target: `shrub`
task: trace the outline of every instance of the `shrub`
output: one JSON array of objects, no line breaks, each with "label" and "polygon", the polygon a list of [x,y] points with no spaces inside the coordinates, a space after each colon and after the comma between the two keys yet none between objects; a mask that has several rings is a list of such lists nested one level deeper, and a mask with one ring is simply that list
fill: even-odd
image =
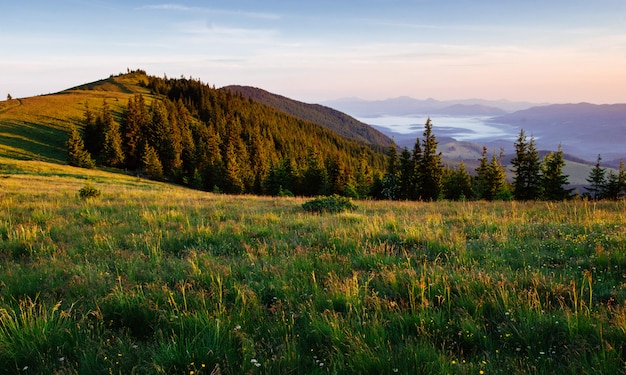
[{"label": "shrub", "polygon": [[89,183],[86,183],[79,191],[79,195],[82,199],[97,198],[101,196],[101,191]]},{"label": "shrub", "polygon": [[321,196],[314,199],[303,204],[302,206],[305,211],[312,212],[321,213],[325,212],[336,213],[344,211],[353,211],[358,207],[354,204],[353,204],[350,198],[344,197],[337,195],[327,196]]}]

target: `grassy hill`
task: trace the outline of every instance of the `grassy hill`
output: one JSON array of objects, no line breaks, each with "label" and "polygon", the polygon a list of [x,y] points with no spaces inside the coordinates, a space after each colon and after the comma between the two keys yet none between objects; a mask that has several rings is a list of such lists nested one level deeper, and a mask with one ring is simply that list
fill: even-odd
[{"label": "grassy hill", "polygon": [[[25,161],[0,157],[0,364],[0,374],[28,373],[151,374],[265,373],[477,373],[622,373],[626,367],[626,239],[625,202],[451,202],[425,203],[360,201],[356,211],[323,215],[306,213],[301,207],[305,199],[217,195],[103,171],[81,169],[40,161]],[[81,199],[78,192],[88,184],[103,193],[99,198]]]},{"label": "grassy hill", "polygon": [[119,117],[129,98],[136,93],[140,93],[145,96],[147,101],[151,101],[150,91],[144,86],[148,78],[142,73],[133,73],[117,76],[113,76],[107,79],[76,87],[54,94],[39,96],[0,102],[0,135],[3,139],[0,143],[0,156],[24,159],[36,159],[60,163],[64,163],[66,159],[66,149],[65,144],[68,131],[71,125],[79,125],[84,113],[86,103],[95,111],[100,109],[105,99],[116,116]]}]

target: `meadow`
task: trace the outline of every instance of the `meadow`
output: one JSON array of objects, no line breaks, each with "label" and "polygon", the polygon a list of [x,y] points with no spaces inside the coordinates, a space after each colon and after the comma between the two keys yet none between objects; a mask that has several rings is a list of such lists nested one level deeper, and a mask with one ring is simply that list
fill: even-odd
[{"label": "meadow", "polygon": [[[626,202],[440,202],[432,203],[356,201],[357,210],[335,214],[312,214],[301,209],[307,199],[218,195],[96,170],[85,170],[39,161],[22,161],[0,157],[0,374],[227,374],[424,373],[477,374],[518,373],[609,374],[626,372]],[[82,199],[78,191],[89,185],[102,193],[99,197]]]}]

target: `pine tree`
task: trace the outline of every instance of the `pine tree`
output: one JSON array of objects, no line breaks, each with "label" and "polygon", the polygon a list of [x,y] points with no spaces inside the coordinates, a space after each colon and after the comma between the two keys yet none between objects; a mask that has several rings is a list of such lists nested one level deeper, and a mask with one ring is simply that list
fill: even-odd
[{"label": "pine tree", "polygon": [[542,175],[541,182],[542,184],[543,198],[547,200],[558,201],[569,198],[573,189],[566,189],[564,186],[568,184],[568,176],[563,174],[563,168],[565,164],[563,157],[563,153],[560,144],[557,153],[551,152],[545,156],[542,166]]},{"label": "pine tree", "polygon": [[425,125],[425,129],[423,135],[423,155],[421,163],[419,165],[420,178],[422,186],[421,191],[421,199],[427,201],[435,201],[438,197],[442,189],[443,166],[441,160],[441,153],[436,152],[438,143],[432,129],[432,124],[430,118],[428,118]]},{"label": "pine tree", "polygon": [[100,157],[103,164],[108,166],[119,167],[123,166],[124,160],[124,154],[122,148],[122,138],[119,130],[119,126],[113,119],[108,104],[104,101],[101,115],[100,115],[96,121],[102,130],[103,138],[102,151],[101,149]]},{"label": "pine tree", "polygon": [[138,169],[141,164],[141,149],[143,144],[146,140],[143,133],[145,129],[149,126],[150,118],[142,95],[138,94],[129,99],[127,107],[122,116],[121,128],[126,164],[127,168],[134,170]]},{"label": "pine tree", "polygon": [[505,186],[505,169],[501,162],[502,152],[497,157],[495,149],[490,162],[487,156],[487,148],[483,147],[482,155],[480,161],[480,165],[476,169],[477,175],[475,181],[474,193],[477,198],[490,201],[496,199],[503,190]]},{"label": "pine tree", "polygon": [[422,195],[422,190],[423,186],[422,182],[420,165],[422,164],[423,158],[423,153],[420,140],[421,139],[417,138],[412,151],[413,173],[411,184],[411,190],[409,199],[414,200],[420,200]]},{"label": "pine tree", "polygon": [[529,143],[523,130],[522,128],[515,144],[516,154],[511,161],[515,175],[513,184],[514,186],[514,195],[517,200],[532,200],[539,199],[541,195],[541,175],[540,177],[541,165],[538,153],[536,149],[534,137],[532,135]]},{"label": "pine tree", "polygon": [[325,166],[324,161],[317,147],[312,148],[306,158],[306,167],[303,178],[303,192],[305,196],[327,195],[329,190],[329,180],[328,173]]},{"label": "pine tree", "polygon": [[470,198],[472,193],[471,177],[468,173],[463,162],[461,162],[458,168],[452,169],[445,169],[444,173],[442,186],[444,195],[446,199],[455,200],[464,200]]},{"label": "pine tree", "polygon": [[619,166],[618,171],[610,170],[606,178],[606,182],[603,190],[603,198],[615,200],[622,198],[626,192],[626,173],[623,160],[621,161]]},{"label": "pine tree", "polygon": [[404,147],[400,155],[399,162],[398,185],[398,199],[407,200],[412,198],[413,192],[414,182],[415,169],[411,154],[408,149],[409,148]]},{"label": "pine tree", "polygon": [[102,148],[103,140],[103,133],[101,128],[101,124],[97,123],[92,111],[91,110],[87,101],[85,107],[83,118],[84,136],[84,140],[85,148],[89,151],[91,155],[97,159],[99,155]]},{"label": "pine tree", "polygon": [[386,172],[382,179],[381,184],[381,194],[384,199],[394,200],[398,199],[399,195],[399,175],[398,177],[399,164],[397,152],[397,147],[394,140],[392,138],[392,142],[388,150],[387,157],[387,167]]},{"label": "pine tree", "polygon": [[94,168],[95,164],[88,151],[86,151],[83,140],[78,130],[75,126],[72,126],[70,132],[69,138],[66,144],[68,152],[68,164],[74,166],[84,168]]},{"label": "pine tree", "polygon": [[163,168],[161,162],[155,149],[151,145],[146,144],[142,156],[142,165],[144,173],[151,179],[159,180],[163,180]]},{"label": "pine tree", "polygon": [[592,198],[597,200],[602,199],[605,192],[606,182],[606,170],[601,167],[601,161],[602,159],[600,155],[598,155],[596,164],[592,169],[586,181],[591,184],[586,188],[590,194]]}]

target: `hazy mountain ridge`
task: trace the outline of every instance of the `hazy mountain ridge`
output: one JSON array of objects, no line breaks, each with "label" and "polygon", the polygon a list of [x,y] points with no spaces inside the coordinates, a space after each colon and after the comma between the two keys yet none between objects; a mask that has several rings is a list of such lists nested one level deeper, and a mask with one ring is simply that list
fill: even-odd
[{"label": "hazy mountain ridge", "polygon": [[587,103],[579,103],[575,104],[557,104],[535,107],[488,119],[491,123],[512,125],[524,130],[529,135],[533,135],[542,143],[543,147],[556,148],[560,144],[567,148],[569,153],[577,155],[587,160],[593,161],[598,154],[602,155],[606,165],[616,166],[621,158],[626,158],[626,104],[609,104],[599,105]]},{"label": "hazy mountain ridge", "polygon": [[495,101],[478,99],[453,100],[441,101],[431,98],[422,100],[404,96],[382,100],[365,100],[358,98],[345,98],[327,101],[321,103],[354,116],[363,117],[372,117],[393,115],[397,116],[421,114],[432,115],[444,115],[455,116],[462,115],[485,116],[496,116],[540,105],[540,103],[520,102],[515,102],[504,100]]},{"label": "hazy mountain ridge", "polygon": [[372,127],[359,121],[351,116],[332,108],[318,104],[310,104],[298,101],[254,87],[246,86],[232,85],[221,88],[224,90],[242,95],[252,100],[271,107],[288,114],[317,124],[335,132],[347,138],[359,141],[373,145],[388,146],[391,144],[391,140],[388,136]]}]

